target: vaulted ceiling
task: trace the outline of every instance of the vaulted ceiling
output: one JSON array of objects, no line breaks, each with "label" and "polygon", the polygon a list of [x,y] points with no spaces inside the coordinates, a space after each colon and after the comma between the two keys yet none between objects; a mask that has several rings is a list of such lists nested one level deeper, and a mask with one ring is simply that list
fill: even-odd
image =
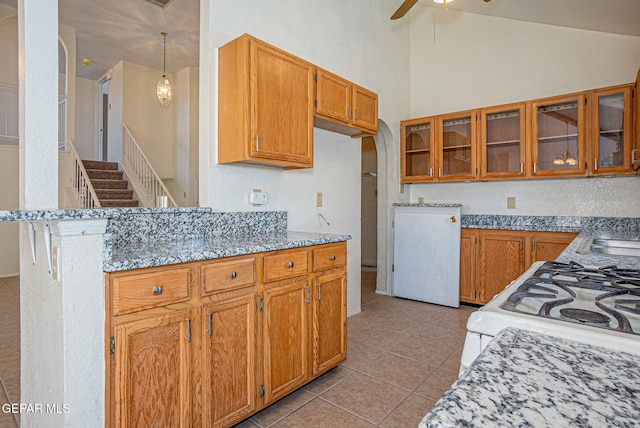
[{"label": "vaulted ceiling", "polygon": [[[198,66],[199,38],[199,12],[200,0],[171,0],[164,9],[142,0],[59,0],[59,18],[61,23],[74,27],[77,32],[77,72],[80,77],[96,79],[122,59],[160,70],[162,69],[162,31],[167,31],[167,72],[175,72],[187,66]],[[493,0],[487,3],[481,0],[449,0],[448,9],[511,19],[640,37],[640,0]],[[415,7],[443,7],[430,0],[420,0]],[[388,0],[390,14],[401,4],[403,0]],[[16,0],[0,0],[0,4],[16,7]],[[81,63],[84,58],[91,59],[92,65],[86,67]],[[407,15],[404,19],[408,26],[411,19]]]}]

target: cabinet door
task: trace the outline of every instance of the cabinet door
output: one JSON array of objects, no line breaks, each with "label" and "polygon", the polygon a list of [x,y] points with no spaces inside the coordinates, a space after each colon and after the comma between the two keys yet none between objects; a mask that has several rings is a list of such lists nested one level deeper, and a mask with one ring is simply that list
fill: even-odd
[{"label": "cabinet door", "polygon": [[251,106],[250,110],[251,120],[251,157],[286,161],[311,166],[313,159],[312,145],[313,139],[313,69],[312,65],[282,51],[252,39],[251,43]]},{"label": "cabinet door", "polygon": [[520,103],[498,107],[482,109],[480,113],[481,123],[480,141],[479,145],[480,153],[480,174],[482,178],[494,178],[498,179],[523,177],[525,173],[525,146],[526,136],[525,103]]},{"label": "cabinet door", "polygon": [[509,231],[482,231],[480,238],[480,267],[481,289],[481,303],[484,304],[490,300],[510,283],[523,273],[525,269],[524,233]]},{"label": "cabinet door", "polygon": [[477,303],[480,299],[479,293],[480,287],[480,282],[478,277],[476,268],[478,235],[478,231],[474,229],[461,229],[460,264],[460,301],[470,303]]},{"label": "cabinet door", "polygon": [[434,171],[438,168],[435,164],[435,155],[436,151],[434,146],[435,136],[435,122],[434,118],[424,118],[401,122],[401,183],[408,183],[428,181],[434,180],[435,176]]},{"label": "cabinet door", "polygon": [[619,87],[593,91],[590,98],[591,118],[592,129],[590,137],[591,157],[590,168],[593,175],[627,172],[631,171],[632,138],[632,94],[633,84]]},{"label": "cabinet door", "polygon": [[343,78],[321,69],[317,69],[316,98],[317,104],[316,113],[331,119],[345,124],[349,124],[353,115],[353,111],[351,102],[352,90],[351,83]]},{"label": "cabinet door", "polygon": [[213,427],[229,426],[247,417],[256,411],[256,311],[255,292],[248,295],[210,305],[204,307],[202,312],[203,380],[203,416],[204,426]]},{"label": "cabinet door", "polygon": [[352,123],[359,128],[377,135],[378,129],[378,98],[377,94],[373,92],[354,84],[353,85],[353,93],[352,97],[353,105],[353,118]]},{"label": "cabinet door", "polygon": [[152,317],[115,326],[115,378],[114,383],[116,415],[116,426],[127,427],[186,427],[190,425],[191,394],[190,389],[191,361],[191,311],[184,311],[168,315]]},{"label": "cabinet door", "polygon": [[532,172],[533,176],[552,176],[585,175],[586,171],[585,140],[585,98],[583,94],[573,96],[553,98],[531,103],[531,116],[532,138],[531,142]]},{"label": "cabinet door", "polygon": [[464,180],[475,179],[477,176],[476,146],[477,142],[477,112],[475,111],[462,112],[439,116],[438,125],[438,179],[443,180]]},{"label": "cabinet door", "polygon": [[269,287],[264,290],[263,331],[264,387],[265,391],[264,401],[266,405],[280,398],[294,390],[306,382],[309,377],[309,333],[308,322],[311,293],[306,277],[294,282]]},{"label": "cabinet door", "polygon": [[313,377],[335,366],[346,358],[346,275],[344,271],[317,277],[312,283],[313,319]]},{"label": "cabinet door", "polygon": [[634,146],[632,150],[632,169],[637,172],[640,167],[640,94],[637,92],[640,91],[640,68],[637,73],[637,76],[634,89],[635,89],[634,104],[635,131],[634,140]]},{"label": "cabinet door", "polygon": [[577,233],[547,232],[531,232],[529,237],[530,241],[530,254],[526,268],[528,268],[534,261],[551,261],[556,259],[573,240],[576,237]]}]

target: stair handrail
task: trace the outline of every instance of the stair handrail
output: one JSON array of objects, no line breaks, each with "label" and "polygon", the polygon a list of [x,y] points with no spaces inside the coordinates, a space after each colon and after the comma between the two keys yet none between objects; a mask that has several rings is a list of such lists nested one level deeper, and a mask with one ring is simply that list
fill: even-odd
[{"label": "stair handrail", "polygon": [[100,202],[82,161],[76,150],[73,139],[69,138],[67,141],[67,147],[71,155],[74,166],[73,185],[74,190],[82,208],[100,208],[101,206]]},{"label": "stair handrail", "polygon": [[178,205],[140,147],[135,138],[124,122],[123,124],[122,155],[122,165],[132,185],[139,184],[144,188],[146,195],[141,195],[137,192],[145,207],[178,207]]}]

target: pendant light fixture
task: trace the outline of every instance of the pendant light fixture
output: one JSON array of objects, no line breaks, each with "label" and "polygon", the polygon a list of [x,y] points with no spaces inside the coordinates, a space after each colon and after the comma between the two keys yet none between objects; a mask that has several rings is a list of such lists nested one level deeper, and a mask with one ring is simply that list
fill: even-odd
[{"label": "pendant light fixture", "polygon": [[166,36],[168,35],[165,31],[160,33],[163,37],[163,74],[158,81],[156,91],[158,100],[161,106],[168,106],[171,101],[172,93],[171,85],[169,80],[166,75]]},{"label": "pendant light fixture", "polygon": [[432,0],[436,3],[443,4],[443,8],[446,9],[447,9],[447,3],[455,0]]}]

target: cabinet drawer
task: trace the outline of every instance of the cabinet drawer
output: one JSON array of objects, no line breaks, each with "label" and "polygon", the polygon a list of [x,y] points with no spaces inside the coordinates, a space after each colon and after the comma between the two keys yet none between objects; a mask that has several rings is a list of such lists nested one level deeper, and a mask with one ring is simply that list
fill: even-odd
[{"label": "cabinet drawer", "polygon": [[237,289],[249,286],[255,284],[255,257],[243,259],[208,264],[201,267],[202,294],[204,295]]},{"label": "cabinet drawer", "polygon": [[327,247],[314,249],[313,252],[313,270],[315,271],[346,265],[346,247],[343,245],[336,245]]},{"label": "cabinet drawer", "polygon": [[301,275],[308,273],[308,251],[303,251],[282,253],[277,253],[265,256],[263,264],[263,274],[264,282],[269,282]]},{"label": "cabinet drawer", "polygon": [[182,268],[143,274],[137,274],[114,278],[112,283],[113,289],[113,315],[118,315],[161,306],[182,301],[188,300],[190,296],[189,286],[190,268]]}]

